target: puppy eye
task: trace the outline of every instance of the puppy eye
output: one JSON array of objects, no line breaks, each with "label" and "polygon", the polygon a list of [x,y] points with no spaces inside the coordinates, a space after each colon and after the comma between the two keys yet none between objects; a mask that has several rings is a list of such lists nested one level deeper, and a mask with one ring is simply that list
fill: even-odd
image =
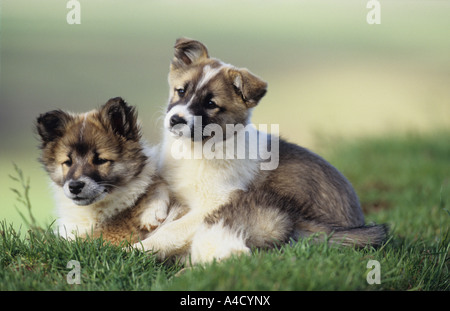
[{"label": "puppy eye", "polygon": [[214,101],[210,100],[205,104],[205,108],[208,109],[214,109],[218,108],[217,104]]},{"label": "puppy eye", "polygon": [[62,163],[62,164],[68,166],[69,168],[72,164],[72,160],[69,156],[69,159]]},{"label": "puppy eye", "polygon": [[178,95],[180,98],[184,97],[185,93],[185,89],[183,88],[178,88],[180,89],[176,89],[176,91]]},{"label": "puppy eye", "polygon": [[94,159],[94,164],[97,165],[101,165],[106,163],[110,161],[109,160],[100,158],[99,158],[95,160]]},{"label": "puppy eye", "polygon": [[110,162],[112,161],[107,159],[101,158],[100,157],[97,153],[95,155],[94,153],[93,164],[96,165],[100,165],[104,164],[108,162]]}]

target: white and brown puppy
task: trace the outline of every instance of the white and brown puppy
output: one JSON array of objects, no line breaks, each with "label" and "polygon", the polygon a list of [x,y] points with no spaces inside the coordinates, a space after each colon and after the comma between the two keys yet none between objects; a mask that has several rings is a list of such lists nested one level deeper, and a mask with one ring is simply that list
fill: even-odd
[{"label": "white and brown puppy", "polygon": [[[160,169],[176,199],[189,208],[189,212],[175,221],[165,223],[150,235],[142,244],[144,249],[157,251],[160,258],[175,255],[190,255],[192,263],[204,262],[227,257],[235,253],[248,253],[252,247],[269,247],[318,232],[332,233],[331,242],[360,246],[380,245],[386,238],[386,227],[382,225],[365,226],[364,217],[357,197],[351,185],[340,172],[322,158],[303,148],[259,131],[249,125],[252,110],[266,93],[267,84],[246,69],[238,68],[210,57],[206,47],[198,41],[182,38],[177,41],[169,75],[170,96],[164,123],[165,128]],[[269,159],[261,157],[261,150],[270,150],[276,167],[263,168]],[[238,144],[244,144],[245,157],[236,157]],[[252,151],[259,156],[254,157],[248,156]],[[213,150],[215,156],[205,156]],[[231,146],[232,152],[225,150]]]},{"label": "white and brown puppy", "polygon": [[59,110],[50,111],[38,117],[36,127],[41,140],[41,155],[40,160],[51,179],[55,190],[55,198],[57,205],[57,224],[60,235],[71,239],[77,235],[83,236],[89,234],[96,236],[102,235],[104,239],[118,244],[125,239],[133,243],[145,237],[167,217],[169,197],[167,186],[156,173],[157,157],[155,150],[148,148],[142,138],[135,108],[128,105],[120,98],[113,98],[99,109],[80,114],[69,113]]}]

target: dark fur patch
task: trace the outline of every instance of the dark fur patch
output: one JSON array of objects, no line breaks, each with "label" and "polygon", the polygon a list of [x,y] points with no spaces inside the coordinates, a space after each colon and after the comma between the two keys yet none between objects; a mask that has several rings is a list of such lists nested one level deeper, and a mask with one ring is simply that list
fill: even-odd
[{"label": "dark fur patch", "polygon": [[100,111],[101,116],[102,114],[103,121],[106,127],[110,127],[112,131],[116,134],[121,136],[128,140],[137,141],[141,138],[141,134],[139,126],[137,124],[137,113],[135,107],[129,106],[126,103],[121,97],[117,97],[112,99],[111,99],[104,105]]},{"label": "dark fur patch", "polygon": [[48,143],[51,142],[60,137],[64,134],[67,124],[73,119],[70,115],[66,113],[61,110],[55,110],[42,114],[37,118],[36,127],[37,131],[41,138],[42,148]]}]

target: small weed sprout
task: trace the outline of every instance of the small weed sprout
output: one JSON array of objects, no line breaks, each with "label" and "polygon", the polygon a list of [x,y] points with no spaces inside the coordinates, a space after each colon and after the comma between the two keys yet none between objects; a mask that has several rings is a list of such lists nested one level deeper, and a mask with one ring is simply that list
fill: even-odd
[{"label": "small weed sprout", "polygon": [[23,220],[26,225],[31,229],[35,229],[39,228],[35,217],[33,216],[31,203],[29,195],[30,187],[30,179],[29,177],[25,179],[23,172],[18,166],[17,164],[13,162],[15,173],[14,175],[8,174],[9,178],[16,182],[19,186],[19,189],[14,188],[10,188],[16,195],[16,199],[22,206],[28,213],[28,217],[25,216],[20,209],[16,205],[15,207],[17,211]]}]

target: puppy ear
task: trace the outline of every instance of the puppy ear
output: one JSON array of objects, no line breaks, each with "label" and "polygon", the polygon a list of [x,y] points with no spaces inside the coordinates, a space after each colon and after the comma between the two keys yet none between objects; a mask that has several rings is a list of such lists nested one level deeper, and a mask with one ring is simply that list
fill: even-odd
[{"label": "puppy ear", "polygon": [[232,80],[233,85],[237,94],[241,96],[248,109],[257,105],[261,98],[266,94],[267,90],[267,83],[262,80],[258,77],[253,74],[246,69],[231,69],[229,73]]},{"label": "puppy ear", "polygon": [[37,118],[36,125],[36,129],[40,137],[43,144],[44,145],[57,139],[63,136],[68,122],[74,118],[67,113],[61,110],[54,110],[43,114],[42,114]]},{"label": "puppy ear", "polygon": [[128,105],[121,97],[117,97],[111,99],[104,105],[100,108],[100,114],[104,124],[112,129],[114,133],[123,137],[128,140],[138,141],[141,137],[140,128],[138,124],[137,117],[137,113],[135,108]]},{"label": "puppy ear", "polygon": [[178,68],[191,65],[199,61],[200,60],[209,58],[208,52],[206,46],[201,43],[201,42],[187,38],[180,38],[176,40],[174,48],[175,49],[174,53],[174,57],[172,61],[172,65],[174,68]]}]

